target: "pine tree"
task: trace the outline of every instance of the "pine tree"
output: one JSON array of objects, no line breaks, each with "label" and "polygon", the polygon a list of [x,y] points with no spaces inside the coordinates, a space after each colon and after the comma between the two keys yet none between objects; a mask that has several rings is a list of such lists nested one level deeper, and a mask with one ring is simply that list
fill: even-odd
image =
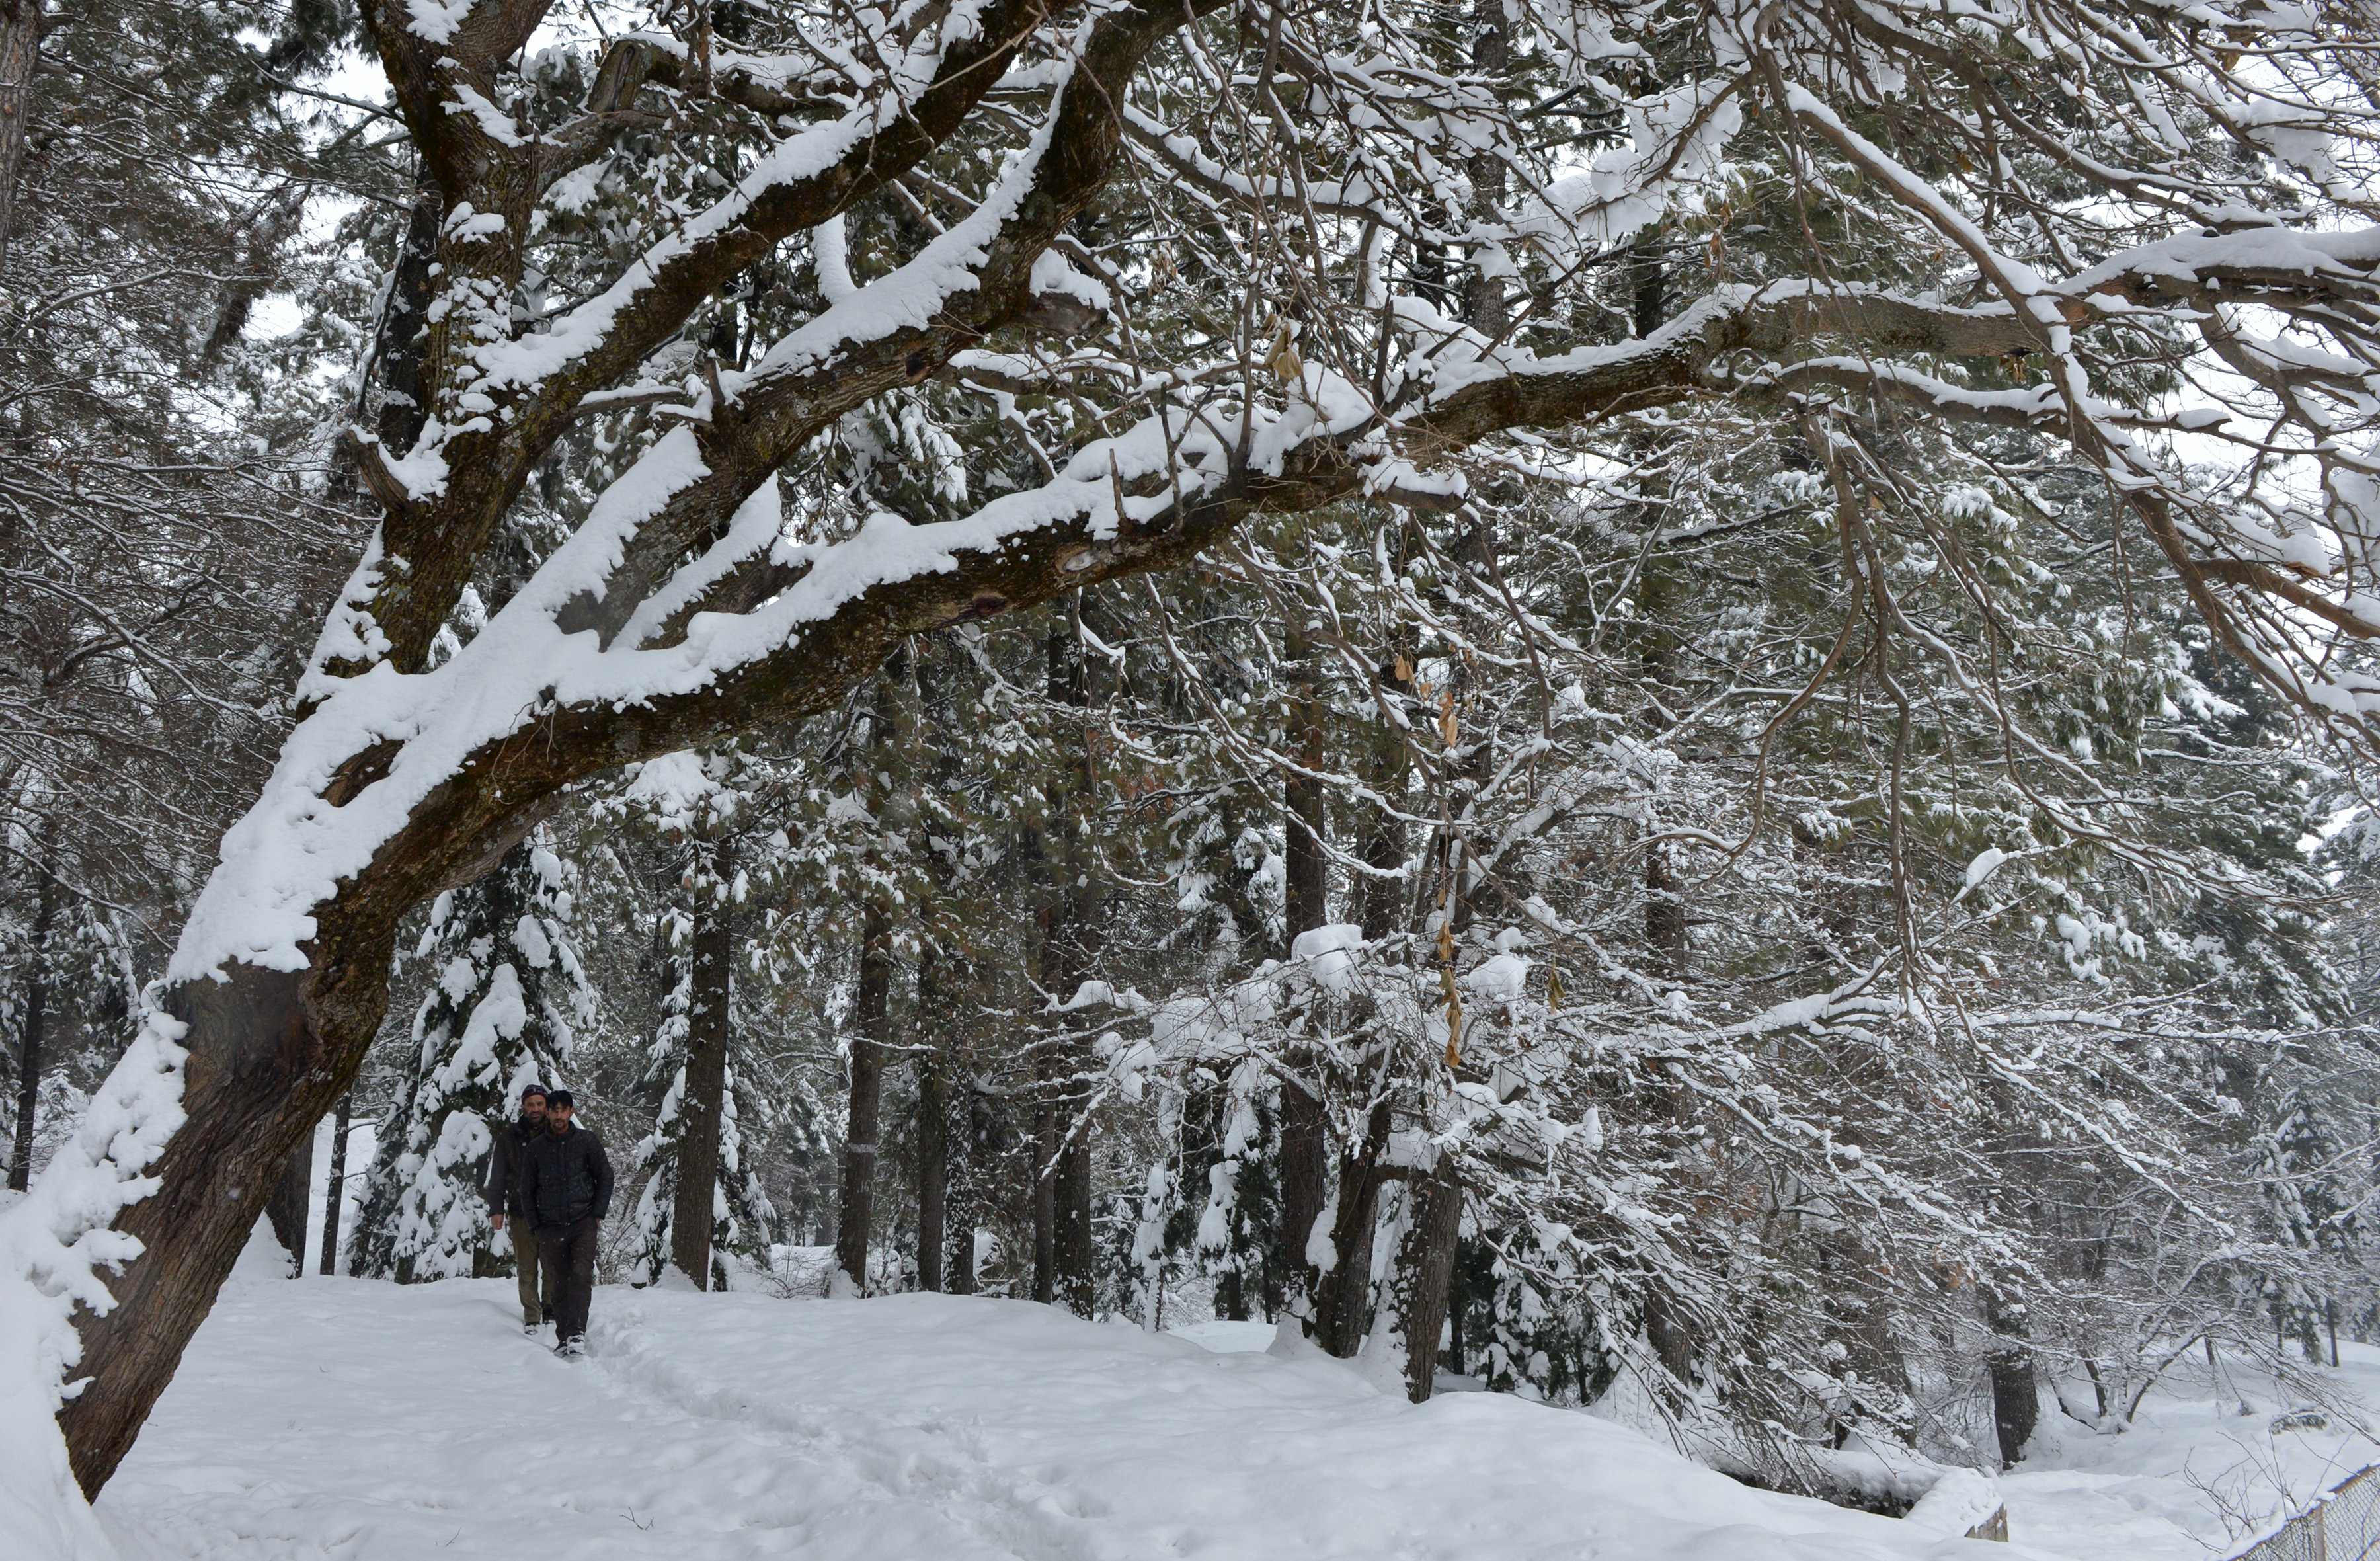
[{"label": "pine tree", "polygon": [[[660,1097],[653,1128],[629,1153],[629,1175],[640,1181],[634,1215],[638,1247],[631,1270],[651,1284],[671,1268],[697,1264],[698,1288],[724,1289],[730,1278],[725,1254],[765,1262],[777,1214],[746,1151],[745,1128],[766,1129],[770,1120],[768,1098],[747,1084],[735,1023],[736,908],[748,892],[748,877],[736,867],[735,825],[749,810],[743,784],[762,779],[762,768],[734,752],[674,755],[644,767],[631,787],[627,804],[677,843],[679,900],[660,916],[673,979],[653,1040],[648,1048],[639,1087]],[[682,1226],[690,1208],[686,1172],[707,1164],[711,1173],[710,1229],[704,1239],[689,1242]]]},{"label": "pine tree", "polygon": [[558,1085],[594,1001],[570,939],[571,894],[563,862],[533,834],[479,882],[438,897],[417,957],[432,961],[432,984],[411,1025],[411,1065],[394,1112],[382,1127],[359,1214],[352,1272],[405,1283],[510,1271],[509,1256],[489,1251],[492,1235],[480,1189],[493,1137],[512,1119],[521,1088],[532,1081]]},{"label": "pine tree", "polygon": [[[631,1270],[646,1283],[657,1282],[673,1262],[673,1225],[677,1205],[685,1133],[688,1055],[696,982],[690,915],[682,910],[671,914],[677,976],[664,1006],[664,1017],[649,1052],[642,1084],[662,1090],[654,1128],[631,1151],[630,1165],[644,1178],[634,1212],[637,1245]],[[766,1101],[747,1086],[733,1045],[727,1051],[722,1092],[709,1289],[728,1287],[728,1252],[750,1262],[765,1262],[778,1218],[746,1147],[747,1124],[764,1130],[772,1114]],[[695,893],[712,886],[698,872]]]}]

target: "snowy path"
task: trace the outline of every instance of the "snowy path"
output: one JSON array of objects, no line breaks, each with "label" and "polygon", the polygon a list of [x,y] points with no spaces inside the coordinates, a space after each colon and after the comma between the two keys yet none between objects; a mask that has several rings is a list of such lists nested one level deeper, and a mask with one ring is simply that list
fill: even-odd
[{"label": "snowy path", "polygon": [[799,1556],[806,1561],[1165,1558],[1573,1558],[1578,1561],[2016,1560],[2025,1550],[1930,1539],[1896,1522],[1743,1489],[1602,1421],[1484,1395],[1452,1395],[1418,1409],[1381,1396],[1336,1363],[1210,1353],[1184,1339],[1088,1325],[1027,1304],[917,1295],[854,1303],[599,1290],[589,1360],[565,1364],[518,1335],[504,1281],[414,1287],[314,1279],[233,1284],[99,1510],[129,1561],[285,1557],[517,1557],[528,1547],[583,1558]]}]

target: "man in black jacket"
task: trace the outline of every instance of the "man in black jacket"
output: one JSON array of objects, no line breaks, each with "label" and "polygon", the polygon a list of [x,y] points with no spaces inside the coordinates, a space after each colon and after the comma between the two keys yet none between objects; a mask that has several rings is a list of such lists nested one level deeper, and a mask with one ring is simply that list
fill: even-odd
[{"label": "man in black jacket", "polygon": [[483,1192],[494,1230],[504,1231],[508,1214],[512,1219],[511,1243],[516,1263],[517,1287],[526,1334],[534,1335],[553,1311],[541,1298],[537,1241],[521,1200],[520,1161],[528,1144],[547,1130],[547,1094],[543,1084],[532,1081],[522,1090],[519,1116],[496,1133]]},{"label": "man in black jacket", "polygon": [[558,1336],[555,1353],[571,1357],[582,1353],[592,1285],[598,1234],[613,1192],[613,1172],[595,1132],[573,1124],[574,1107],[569,1091],[555,1089],[547,1097],[547,1131],[526,1143],[518,1165],[523,1213],[534,1231],[543,1272],[545,1293],[554,1310]]}]

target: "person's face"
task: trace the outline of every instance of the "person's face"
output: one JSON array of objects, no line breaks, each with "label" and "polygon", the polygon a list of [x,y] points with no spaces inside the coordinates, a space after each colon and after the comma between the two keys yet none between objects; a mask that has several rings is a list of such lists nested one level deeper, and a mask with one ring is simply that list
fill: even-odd
[{"label": "person's face", "polygon": [[540,1124],[544,1122],[548,1114],[546,1098],[540,1094],[529,1094],[523,1099],[521,1109],[523,1119],[532,1124]]},{"label": "person's face", "polygon": [[552,1130],[557,1134],[565,1132],[568,1129],[574,1114],[573,1107],[567,1104],[551,1106],[546,1113],[546,1119]]}]

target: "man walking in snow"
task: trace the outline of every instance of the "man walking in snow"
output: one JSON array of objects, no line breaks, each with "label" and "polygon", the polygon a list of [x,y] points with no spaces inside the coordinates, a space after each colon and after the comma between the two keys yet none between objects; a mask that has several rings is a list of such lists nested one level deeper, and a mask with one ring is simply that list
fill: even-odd
[{"label": "man walking in snow", "polygon": [[512,1217],[511,1244],[516,1262],[517,1291],[523,1313],[524,1332],[532,1335],[553,1315],[551,1304],[541,1298],[538,1244],[521,1200],[520,1164],[528,1143],[547,1130],[548,1096],[542,1083],[532,1081],[522,1090],[518,1117],[497,1133],[491,1155],[484,1194],[494,1230],[504,1231],[508,1216]]},{"label": "man walking in snow", "polygon": [[557,1329],[556,1354],[574,1357],[583,1352],[599,1232],[613,1192],[613,1172],[595,1132],[574,1125],[574,1105],[569,1091],[556,1088],[547,1095],[546,1131],[528,1140],[519,1160],[523,1215],[532,1229],[542,1268],[544,1294],[554,1313]]}]

